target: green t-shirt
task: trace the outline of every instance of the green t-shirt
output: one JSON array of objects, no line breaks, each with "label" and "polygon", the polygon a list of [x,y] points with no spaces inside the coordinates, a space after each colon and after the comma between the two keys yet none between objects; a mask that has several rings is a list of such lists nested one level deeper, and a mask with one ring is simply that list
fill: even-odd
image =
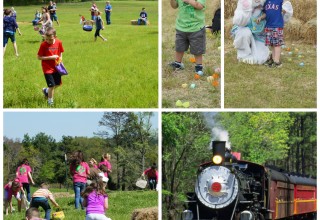
[{"label": "green t-shirt", "polygon": [[178,13],[176,21],[176,29],[183,32],[195,32],[200,30],[205,26],[205,5],[206,0],[195,0],[200,3],[204,6],[202,10],[195,9],[194,7],[188,4],[183,2],[183,0],[176,0],[178,4]]}]

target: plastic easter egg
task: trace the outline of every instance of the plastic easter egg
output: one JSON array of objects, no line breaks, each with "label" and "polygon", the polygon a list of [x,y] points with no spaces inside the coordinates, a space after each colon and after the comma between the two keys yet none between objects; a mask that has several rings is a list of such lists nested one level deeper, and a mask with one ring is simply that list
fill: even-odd
[{"label": "plastic easter egg", "polygon": [[213,86],[215,87],[219,86],[219,81],[214,80],[212,83]]},{"label": "plastic easter egg", "polygon": [[212,83],[213,79],[214,80],[213,76],[209,76],[208,75],[207,80],[208,83]]},{"label": "plastic easter egg", "polygon": [[186,88],[188,85],[189,84],[182,84],[182,88]]},{"label": "plastic easter egg", "polygon": [[282,45],[281,47],[282,49],[286,48],[286,45]]},{"label": "plastic easter egg", "polygon": [[196,73],[194,76],[194,79],[197,80],[201,78],[201,76]]},{"label": "plastic easter egg", "polygon": [[190,83],[190,88],[193,89],[197,86],[193,83],[191,85]]},{"label": "plastic easter egg", "polygon": [[192,63],[195,63],[196,61],[194,57],[192,57],[188,60]]},{"label": "plastic easter egg", "polygon": [[300,64],[299,62],[299,66],[301,66],[301,67],[305,65],[302,61]]},{"label": "plastic easter egg", "polygon": [[220,47],[219,45],[218,50],[221,50],[221,46]]},{"label": "plastic easter egg", "polygon": [[220,73],[221,71],[222,70],[218,67],[214,69],[215,74],[216,73]]},{"label": "plastic easter egg", "polygon": [[181,100],[177,100],[176,102],[176,106],[179,107],[181,107],[183,103],[182,102]]},{"label": "plastic easter egg", "polygon": [[296,48],[295,51],[298,52],[299,50],[300,49]]},{"label": "plastic easter egg", "polygon": [[290,52],[287,53],[290,55],[294,54],[290,51]]},{"label": "plastic easter egg", "polygon": [[219,78],[219,74],[215,73],[211,76],[215,79],[218,79]]},{"label": "plastic easter egg", "polygon": [[201,76],[203,76],[203,71],[198,71],[197,74]]},{"label": "plastic easter egg", "polygon": [[288,62],[289,60],[291,63],[292,59],[293,58],[288,58]]}]

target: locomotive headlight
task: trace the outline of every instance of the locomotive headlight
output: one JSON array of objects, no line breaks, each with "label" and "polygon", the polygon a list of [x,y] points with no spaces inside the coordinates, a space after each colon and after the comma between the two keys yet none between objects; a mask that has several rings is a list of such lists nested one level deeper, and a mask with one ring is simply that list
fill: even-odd
[{"label": "locomotive headlight", "polygon": [[212,159],[213,163],[218,165],[221,164],[222,160],[222,156],[218,155],[214,155]]}]

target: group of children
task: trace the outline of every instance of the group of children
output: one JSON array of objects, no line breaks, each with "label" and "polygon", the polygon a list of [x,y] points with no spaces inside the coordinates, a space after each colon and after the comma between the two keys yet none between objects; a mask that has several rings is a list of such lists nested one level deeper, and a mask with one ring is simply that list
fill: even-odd
[{"label": "group of children", "polygon": [[[89,166],[83,159],[83,154],[80,150],[73,153],[70,168],[70,172],[72,175],[75,194],[75,208],[79,209],[81,205],[82,209],[86,208],[86,220],[112,220],[104,215],[108,207],[108,196],[105,190],[109,179],[107,177],[111,170],[112,169],[110,161],[111,156],[108,154],[104,154],[100,163],[99,164],[92,158],[90,161],[91,168]],[[4,187],[4,202],[6,215],[13,212],[12,197],[16,198],[18,202],[18,211],[21,211],[21,205],[26,194],[27,196],[26,201],[25,201],[30,208],[26,210],[26,219],[33,220],[40,220],[38,207],[42,207],[45,213],[45,219],[50,220],[51,214],[51,208],[49,203],[49,199],[53,205],[58,208],[59,204],[55,200],[53,195],[49,190],[49,185],[46,183],[42,183],[39,189],[34,192],[31,197],[29,181],[34,185],[34,182],[31,174],[32,170],[27,159],[24,159],[21,164],[17,169],[16,173],[16,177],[14,180],[10,180]],[[97,169],[98,165],[102,171],[97,172],[97,175],[92,175],[89,182],[90,169]]]}]

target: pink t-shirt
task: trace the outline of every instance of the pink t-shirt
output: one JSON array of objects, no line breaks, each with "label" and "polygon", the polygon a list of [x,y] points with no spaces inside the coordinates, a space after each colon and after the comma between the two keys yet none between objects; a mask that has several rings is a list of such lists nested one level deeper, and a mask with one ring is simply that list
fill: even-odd
[{"label": "pink t-shirt", "polygon": [[74,166],[70,165],[70,170],[73,176],[73,182],[79,182],[86,183],[87,179],[87,176],[89,173],[90,168],[86,162],[81,162],[79,166],[77,167],[72,167]]},{"label": "pink t-shirt", "polygon": [[5,192],[5,198],[9,201],[11,201],[13,195],[14,196],[16,197],[21,189],[22,187],[21,181],[20,184],[20,188],[15,191],[12,190],[12,182],[10,182],[4,186]]},{"label": "pink t-shirt", "polygon": [[18,178],[20,183],[29,183],[28,174],[32,172],[31,167],[28,165],[22,164],[24,165],[19,166],[17,169],[16,173],[18,173],[17,178]]},{"label": "pink t-shirt", "polygon": [[112,167],[110,162],[108,161],[104,161],[99,163],[99,168],[101,164],[102,166],[102,164],[106,166],[108,170],[112,170]]},{"label": "pink t-shirt", "polygon": [[86,214],[105,214],[104,203],[105,199],[109,197],[106,195],[97,194],[95,190],[88,195],[87,202]]}]

